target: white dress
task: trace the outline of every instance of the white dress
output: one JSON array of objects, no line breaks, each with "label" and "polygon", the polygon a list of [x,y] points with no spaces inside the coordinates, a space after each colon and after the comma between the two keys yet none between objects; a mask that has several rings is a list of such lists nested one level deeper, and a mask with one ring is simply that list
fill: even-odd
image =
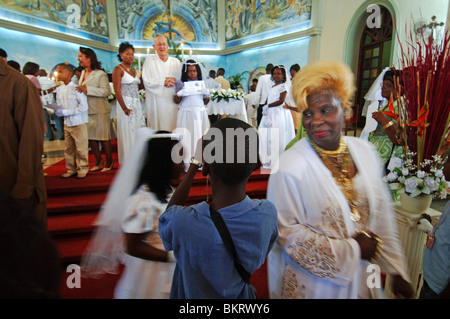
[{"label": "white dress", "polygon": [[[129,255],[125,255],[125,269],[115,289],[115,299],[165,299],[169,298],[173,274],[175,266],[175,262],[165,262],[149,261],[134,257]],[[158,233],[159,217],[166,208],[167,203],[161,203],[154,194],[150,192],[148,186],[141,186],[137,192],[129,198],[122,228],[125,233],[145,233],[150,232],[147,238],[147,242],[154,247],[163,250],[165,250]]]},{"label": "white dress", "polygon": [[121,80],[121,90],[124,101],[127,107],[131,112],[129,116],[124,113],[118,101],[117,102],[116,110],[117,124],[117,134],[118,156],[119,163],[123,164],[126,154],[128,154],[133,146],[135,140],[136,132],[138,128],[146,126],[144,114],[138,91],[138,88],[140,81],[137,76],[133,77],[129,73],[125,72]]},{"label": "white dress", "polygon": [[286,90],[284,83],[272,87],[269,92],[267,103],[263,109],[263,116],[259,125],[258,132],[260,139],[260,158],[264,168],[273,168],[278,159],[279,155],[284,151],[287,145],[295,136],[295,130],[292,115],[288,109],[283,108],[284,103],[281,105],[274,107],[268,107],[269,104],[279,100],[280,94]]},{"label": "white dress", "polygon": [[383,298],[382,286],[370,285],[367,280],[372,277],[374,271],[367,260],[362,260],[359,245],[352,237],[361,229],[372,231],[382,239],[383,259],[377,255],[372,263],[380,267],[380,272],[392,275],[399,274],[408,282],[409,276],[401,244],[398,237],[392,202],[386,186],[382,180],[383,172],[381,161],[373,145],[358,138],[344,137],[358,172],[353,181],[361,219],[353,221],[349,204],[344,194],[330,172],[309,143],[308,138],[303,138],[281,155],[278,171],[270,175],[267,191],[267,199],[274,203],[278,211],[279,238],[268,256],[268,271],[270,298],[334,299],[367,298]]},{"label": "white dress", "polygon": [[[178,116],[177,114],[176,132],[182,134],[183,138],[182,142],[184,154],[183,159],[184,163],[189,163],[190,158],[194,155],[197,142],[204,134],[209,129],[210,125],[207,109],[203,99],[210,95],[198,94],[197,95],[183,96],[179,105]],[[177,87],[181,89],[179,82]]]}]

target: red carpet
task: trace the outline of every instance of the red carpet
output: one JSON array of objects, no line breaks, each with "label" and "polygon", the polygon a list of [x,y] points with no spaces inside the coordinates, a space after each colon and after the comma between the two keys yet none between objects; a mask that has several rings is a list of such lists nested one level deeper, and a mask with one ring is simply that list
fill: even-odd
[{"label": "red carpet", "polygon": [[[61,297],[65,299],[112,299],[115,285],[121,275],[106,275],[98,279],[89,279],[81,278],[81,288],[68,288],[66,283],[67,277],[73,273],[66,271],[67,265],[79,263],[81,256],[89,241],[92,232],[95,228],[94,223],[101,206],[106,197],[110,185],[119,166],[117,162],[117,153],[113,152],[113,157],[115,161],[114,170],[107,172],[90,172],[85,179],[69,178],[63,180],[60,176],[66,172],[65,159],[44,170],[48,174],[45,177],[48,196],[47,204],[49,232],[58,248],[62,264],[62,273],[60,287]],[[268,178],[268,173],[258,171],[253,173],[247,186],[247,194],[252,198],[265,198]],[[206,180],[199,171],[189,194],[188,205],[194,204],[206,199]],[[268,299],[266,263],[252,275],[251,282],[255,287],[259,298]],[[95,165],[95,158],[90,154],[89,159],[91,168]]]}]

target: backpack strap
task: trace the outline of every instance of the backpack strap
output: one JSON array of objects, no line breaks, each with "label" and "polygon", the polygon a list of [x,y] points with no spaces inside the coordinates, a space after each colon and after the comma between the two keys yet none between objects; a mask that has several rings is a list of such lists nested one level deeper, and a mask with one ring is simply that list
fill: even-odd
[{"label": "backpack strap", "polygon": [[217,229],[223,241],[225,246],[228,251],[232,256],[234,260],[234,264],[238,272],[243,280],[248,284],[251,276],[237,260],[237,256],[235,248],[231,236],[227,227],[221,215],[209,206],[210,214],[215,226]]}]

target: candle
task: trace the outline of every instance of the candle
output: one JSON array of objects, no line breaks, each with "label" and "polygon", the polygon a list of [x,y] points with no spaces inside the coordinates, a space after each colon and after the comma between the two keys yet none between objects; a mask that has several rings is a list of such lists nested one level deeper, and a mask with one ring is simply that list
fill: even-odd
[{"label": "candle", "polygon": [[149,50],[151,49],[147,48],[147,55],[149,55]]},{"label": "candle", "polygon": [[190,58],[192,58],[192,49],[190,49]]},{"label": "candle", "polygon": [[138,70],[141,71],[141,59],[139,54],[138,57]]},{"label": "candle", "polygon": [[181,45],[182,51],[182,61],[184,61],[184,44],[182,41]]}]

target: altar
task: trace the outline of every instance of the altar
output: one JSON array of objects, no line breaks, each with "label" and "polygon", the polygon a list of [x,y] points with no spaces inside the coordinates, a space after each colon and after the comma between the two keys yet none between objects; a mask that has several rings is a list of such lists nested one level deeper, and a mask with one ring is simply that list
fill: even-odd
[{"label": "altar", "polygon": [[216,115],[226,115],[229,117],[236,118],[248,123],[246,108],[244,100],[238,100],[230,97],[229,102],[222,100],[218,102],[211,100],[207,105],[208,114],[211,115],[215,114]]}]

